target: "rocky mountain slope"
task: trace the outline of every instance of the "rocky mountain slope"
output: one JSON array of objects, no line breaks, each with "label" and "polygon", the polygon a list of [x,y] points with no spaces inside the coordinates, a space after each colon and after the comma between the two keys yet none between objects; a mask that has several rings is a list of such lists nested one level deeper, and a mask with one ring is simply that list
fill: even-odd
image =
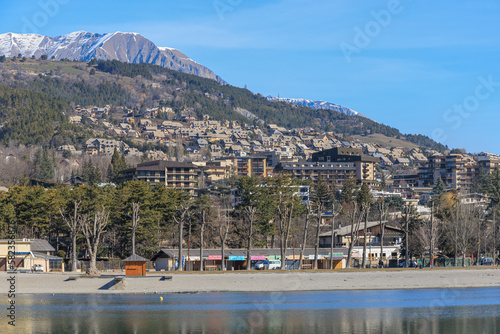
[{"label": "rocky mountain slope", "polygon": [[80,31],[56,37],[51,37],[35,34],[16,34],[12,33],[0,34],[0,54],[9,57],[21,55],[25,57],[33,57],[39,58],[43,55],[59,60],[64,59],[84,61],[89,61],[94,58],[105,60],[117,60],[130,63],[149,63],[178,71],[216,80],[221,83],[226,83],[209,69],[191,59],[175,48],[159,47],[149,40],[138,33],[126,33],[120,32],[101,34]]},{"label": "rocky mountain slope", "polygon": [[313,109],[317,109],[334,110],[350,116],[356,116],[367,117],[362,114],[346,107],[329,102],[325,101],[314,101],[305,99],[289,98],[283,98],[279,97],[267,96],[268,100],[272,101],[276,101],[289,103],[311,108]]}]

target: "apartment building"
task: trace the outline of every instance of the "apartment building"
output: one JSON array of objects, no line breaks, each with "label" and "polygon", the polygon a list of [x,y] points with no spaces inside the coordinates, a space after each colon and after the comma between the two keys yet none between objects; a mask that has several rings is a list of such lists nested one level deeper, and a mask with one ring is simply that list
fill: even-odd
[{"label": "apartment building", "polygon": [[379,159],[362,155],[362,150],[357,148],[340,148],[336,147],[331,149],[319,152],[313,153],[312,158],[312,162],[282,162],[277,166],[276,171],[290,173],[295,177],[304,180],[310,180],[315,181],[321,176],[326,182],[335,184],[337,186],[342,186],[344,181],[352,177],[356,178],[358,182],[372,185],[376,183],[375,172],[375,165]]},{"label": "apartment building", "polygon": [[136,180],[148,182],[155,184],[163,183],[169,188],[176,188],[183,189],[193,194],[198,185],[198,173],[197,166],[191,163],[172,162],[172,161],[157,160],[138,164],[136,168],[125,170],[121,172],[125,181],[132,180]]},{"label": "apartment building", "polygon": [[268,168],[267,158],[266,156],[254,155],[250,155],[246,156],[240,156],[236,157],[236,169],[238,177],[247,176],[251,176],[266,177],[272,175],[272,168]]},{"label": "apartment building", "polygon": [[479,175],[479,169],[477,163],[471,158],[467,156],[459,154],[453,154],[449,155],[434,155],[429,157],[427,164],[419,169],[419,186],[431,186],[437,182],[438,178],[441,178],[447,188],[451,188],[459,190],[467,190],[472,189],[474,179]]},{"label": "apartment building", "polygon": [[480,173],[492,173],[496,168],[500,168],[500,157],[496,155],[484,152],[482,152],[476,156],[479,172]]}]

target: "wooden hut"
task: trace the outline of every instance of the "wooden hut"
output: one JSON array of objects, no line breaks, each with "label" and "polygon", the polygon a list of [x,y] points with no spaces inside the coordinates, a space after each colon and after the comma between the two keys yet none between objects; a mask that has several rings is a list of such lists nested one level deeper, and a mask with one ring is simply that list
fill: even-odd
[{"label": "wooden hut", "polygon": [[147,259],[144,258],[135,254],[133,254],[133,255],[123,260],[125,264],[125,268],[126,276],[146,276],[146,265]]}]

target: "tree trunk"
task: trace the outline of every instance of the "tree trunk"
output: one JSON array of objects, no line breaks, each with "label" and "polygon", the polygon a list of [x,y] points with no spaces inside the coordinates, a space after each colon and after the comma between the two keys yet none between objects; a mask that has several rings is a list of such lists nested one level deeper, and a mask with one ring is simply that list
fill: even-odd
[{"label": "tree trunk", "polygon": [[346,268],[351,268],[352,254],[353,247],[356,241],[357,241],[355,236],[358,234],[360,222],[362,218],[363,214],[362,210],[360,214],[357,219],[356,216],[357,207],[355,204],[353,208],[351,227],[350,236],[350,238],[348,250],[348,255],[347,259]]},{"label": "tree trunk", "polygon": [[322,210],[320,209],[318,209],[317,224],[316,234],[315,243],[315,249],[314,264],[314,268],[315,270],[318,269],[319,241],[320,230],[321,220],[321,214]]},{"label": "tree trunk", "polygon": [[380,228],[381,232],[380,243],[380,253],[379,266],[379,268],[381,263],[383,268],[384,266],[383,258],[384,250],[384,241],[385,225],[383,220],[385,211],[384,210],[384,199],[382,199],[382,201],[380,204],[379,210],[380,216]]},{"label": "tree trunk", "polygon": [[204,235],[205,219],[205,215],[204,210],[201,215],[201,219],[200,224],[201,224],[200,229],[200,267],[199,271],[203,271],[204,270],[203,266],[204,262],[203,259]]},{"label": "tree trunk", "polygon": [[408,259],[409,255],[408,244],[409,229],[408,212],[409,208],[407,205],[405,212],[406,210],[405,225],[405,268],[408,268],[409,264]]},{"label": "tree trunk", "polygon": [[222,243],[221,246],[221,261],[222,271],[226,271],[225,261],[224,250],[224,243]]},{"label": "tree trunk", "polygon": [[96,240],[92,243],[94,243],[90,248],[89,246],[90,260],[89,267],[87,270],[87,274],[91,275],[95,275],[99,272],[97,270],[96,263],[97,251],[99,242],[100,241]]},{"label": "tree trunk", "polygon": [[458,257],[457,253],[458,245],[458,223],[459,219],[458,212],[458,204],[456,204],[456,221],[454,225],[454,266],[455,268],[457,265],[457,261]]},{"label": "tree trunk", "polygon": [[434,207],[434,203],[432,203],[431,211],[430,228],[430,243],[429,248],[429,267],[432,268],[433,268],[433,251],[434,247],[433,238],[434,230],[433,221]]},{"label": "tree trunk", "polygon": [[94,252],[90,252],[90,257],[89,268],[87,268],[87,274],[90,275],[96,275],[97,273],[96,261],[96,257],[94,254]]},{"label": "tree trunk", "polygon": [[286,257],[286,253],[287,241],[286,239],[284,240],[282,240],[280,244],[281,265],[280,270],[285,270]]},{"label": "tree trunk", "polygon": [[287,248],[289,235],[293,212],[293,204],[291,204],[290,209],[284,209],[284,215],[280,215],[280,228],[281,240],[280,244],[281,264],[281,270],[286,270],[286,250]]},{"label": "tree trunk", "polygon": [[136,254],[135,247],[135,231],[133,231],[132,234],[132,254]]},{"label": "tree trunk", "polygon": [[[477,245],[476,262],[476,266],[479,266],[480,250],[481,237],[480,234],[480,221],[478,218],[477,229]],[[485,246],[486,248],[486,244],[485,242]],[[486,252],[485,255],[486,257]]]},{"label": "tree trunk", "polygon": [[352,251],[354,242],[350,241],[349,244],[348,248],[348,252],[346,262],[346,268],[351,268],[352,256]]},{"label": "tree trunk", "polygon": [[183,271],[182,249],[183,237],[183,232],[184,220],[182,217],[181,219],[178,223],[179,228],[178,243],[179,241],[178,260],[178,271]]},{"label": "tree trunk", "polygon": [[71,270],[72,272],[76,272],[77,270],[77,258],[76,253],[77,241],[76,243],[77,236],[76,231],[72,231],[71,234],[72,245],[71,256]]},{"label": "tree trunk", "polygon": [[188,227],[188,239],[187,244],[188,250],[185,262],[186,264],[185,270],[188,271],[192,270],[191,269],[191,265],[190,252],[191,249],[190,246],[191,238],[192,226],[192,222],[193,221],[189,220]]},{"label": "tree trunk", "polygon": [[93,223],[85,216],[81,217],[80,222],[83,232],[87,241],[87,247],[89,251],[91,259],[90,260],[90,264],[87,273],[92,275],[97,274],[96,261],[98,247],[102,233],[104,232],[104,230],[108,223],[109,213],[103,207],[102,211],[98,211],[95,213]]},{"label": "tree trunk", "polygon": [[251,270],[251,239],[252,239],[251,235],[248,236],[247,245],[247,252],[246,257],[247,261],[246,266],[246,270]]},{"label": "tree trunk", "polygon": [[363,249],[362,264],[361,268],[366,268],[366,262],[367,238],[367,226],[368,210],[365,215],[365,221],[363,233]]},{"label": "tree trunk", "polygon": [[77,201],[73,201],[74,207],[73,217],[71,218],[71,222],[69,222],[61,209],[60,208],[60,213],[70,230],[71,240],[71,271],[76,273],[77,269],[77,259],[76,242],[78,230],[81,223],[79,220],[78,209],[81,202]]},{"label": "tree trunk", "polygon": [[333,269],[333,257],[335,238],[335,234],[334,229],[335,231],[334,225],[335,213],[333,209],[332,208],[332,213],[331,232],[331,238],[330,257],[330,269]]},{"label": "tree trunk", "polygon": [[222,271],[226,271],[225,260],[224,251],[225,243],[227,236],[229,228],[229,218],[228,214],[224,214],[224,217],[222,217],[220,207],[218,209],[219,230],[219,234],[221,245],[221,266]]},{"label": "tree trunk", "polygon": [[301,245],[300,255],[299,262],[299,268],[301,271],[303,264],[303,257],[304,251],[306,244],[307,237],[307,233],[309,222],[309,209],[306,213],[304,228],[303,235],[303,241]]},{"label": "tree trunk", "polygon": [[247,245],[246,270],[251,270],[251,248],[252,244],[253,228],[256,212],[256,207],[246,207],[245,209],[245,213],[246,213],[249,225],[248,230],[247,241]]},{"label": "tree trunk", "polygon": [[140,218],[139,216],[139,212],[140,204],[138,203],[132,203],[132,254],[134,255],[136,254],[135,241],[136,232],[138,223]]}]

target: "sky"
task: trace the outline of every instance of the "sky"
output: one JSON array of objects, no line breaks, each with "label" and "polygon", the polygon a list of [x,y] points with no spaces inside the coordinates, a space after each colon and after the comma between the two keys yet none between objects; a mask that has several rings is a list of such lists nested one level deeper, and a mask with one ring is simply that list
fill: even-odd
[{"label": "sky", "polygon": [[120,31],[140,33],[157,45],[177,48],[196,61],[211,69],[229,83],[265,95],[327,101],[351,108],[379,122],[398,128],[401,132],[424,134],[452,148],[464,148],[471,153],[488,152],[500,154],[500,2],[493,0],[430,1],[424,0],[353,1],[347,0],[183,0],[121,1],[28,0],[3,2],[0,12],[0,33],[37,33],[50,36],[57,36],[80,30],[101,33]]}]

